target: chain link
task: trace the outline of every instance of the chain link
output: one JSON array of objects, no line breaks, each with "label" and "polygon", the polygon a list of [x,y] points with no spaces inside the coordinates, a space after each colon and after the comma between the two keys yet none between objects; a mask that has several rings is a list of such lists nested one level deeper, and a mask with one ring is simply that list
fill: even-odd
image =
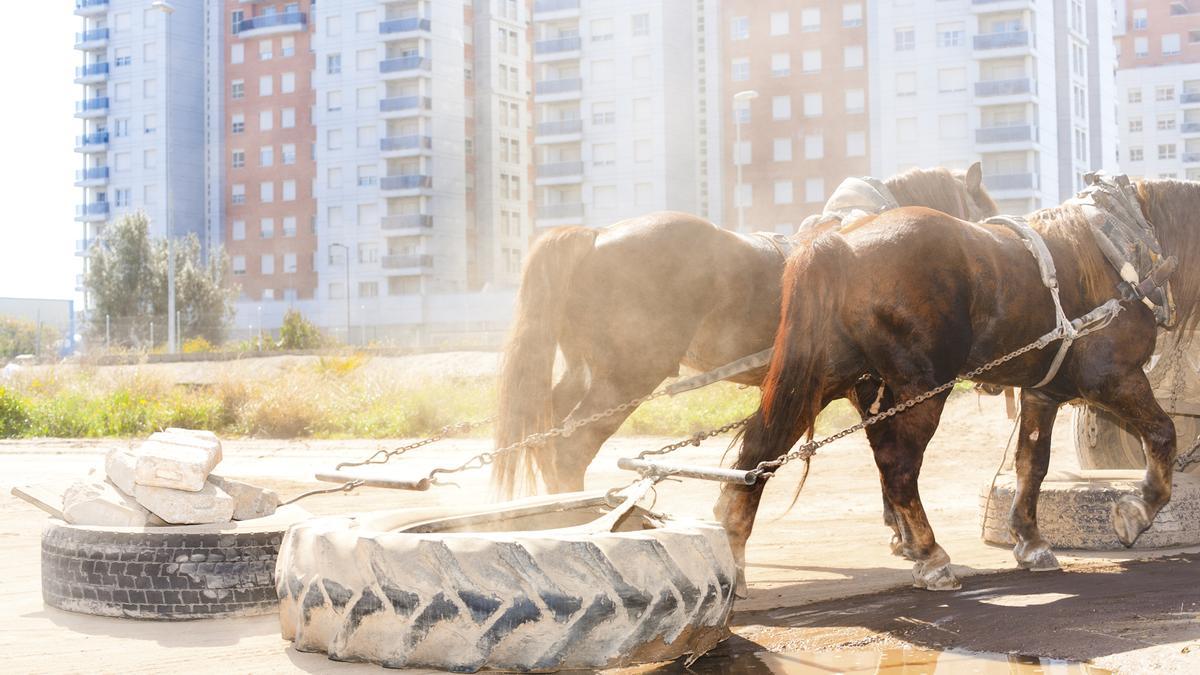
[{"label": "chain link", "polygon": [[727,424],[721,427],[697,433],[690,437],[664,446],[658,449],[644,451],[637,456],[638,459],[644,459],[651,456],[658,456],[668,454],[687,446],[698,446],[705,440],[745,426],[750,421],[751,416]]},{"label": "chain link", "polygon": [[496,420],[496,416],[470,422],[461,422],[445,426],[429,437],[391,450],[381,449],[366,459],[358,462],[342,462],[336,466],[336,471],[344,468],[387,463],[392,458],[403,454],[409,451],[434,443],[454,434],[463,433],[486,425]]}]

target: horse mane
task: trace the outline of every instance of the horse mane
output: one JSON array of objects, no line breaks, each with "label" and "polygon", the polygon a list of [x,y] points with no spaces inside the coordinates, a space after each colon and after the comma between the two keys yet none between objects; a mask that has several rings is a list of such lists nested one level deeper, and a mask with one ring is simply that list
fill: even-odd
[{"label": "horse mane", "polygon": [[1169,179],[1140,180],[1136,186],[1141,199],[1143,213],[1156,231],[1164,255],[1176,255],[1179,264],[1170,279],[1171,287],[1178,314],[1174,330],[1188,331],[1200,324],[1200,242],[1200,186],[1200,182]]},{"label": "horse mane", "polygon": [[979,206],[995,213],[995,204],[985,190],[981,190],[969,196],[962,176],[942,167],[929,169],[914,168],[886,179],[884,182],[898,202],[903,206],[921,205],[956,216],[967,217],[965,200],[973,196]]},{"label": "horse mane", "polygon": [[1059,276],[1060,285],[1070,278],[1078,279],[1080,295],[1097,303],[1113,296],[1116,290],[1111,278],[1112,268],[1096,244],[1089,220],[1082,208],[1073,204],[1068,204],[1041,209],[1029,215],[1028,219],[1031,226],[1048,239],[1063,243],[1066,249],[1073,253],[1069,260],[1056,260],[1057,266],[1071,265],[1075,267],[1075,274],[1069,274],[1070,270],[1062,270],[1068,274]]}]

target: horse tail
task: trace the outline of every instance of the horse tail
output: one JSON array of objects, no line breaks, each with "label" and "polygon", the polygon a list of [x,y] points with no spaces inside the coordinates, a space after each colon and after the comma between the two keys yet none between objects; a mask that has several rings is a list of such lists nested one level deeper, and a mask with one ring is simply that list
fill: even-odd
[{"label": "horse tail", "polygon": [[784,273],[781,319],[775,340],[773,356],[763,386],[762,401],[745,430],[738,468],[752,469],[761,462],[773,460],[783,454],[805,434],[811,435],[825,400],[829,347],[836,338],[836,324],[842,308],[855,255],[844,238],[836,233],[827,233],[817,238],[810,247],[800,248],[788,261]]},{"label": "horse tail", "polygon": [[[523,270],[515,316],[503,354],[498,396],[499,402],[495,433],[496,448],[502,448],[522,440],[531,434],[547,431],[554,422],[552,408],[553,370],[568,290],[573,273],[594,248],[597,230],[583,227],[564,227],[545,233],[533,247]],[[553,467],[553,447],[547,442],[532,453],[521,450],[504,453],[495,459],[492,472],[492,486],[501,496],[508,497],[536,490],[535,463],[544,472]]]}]

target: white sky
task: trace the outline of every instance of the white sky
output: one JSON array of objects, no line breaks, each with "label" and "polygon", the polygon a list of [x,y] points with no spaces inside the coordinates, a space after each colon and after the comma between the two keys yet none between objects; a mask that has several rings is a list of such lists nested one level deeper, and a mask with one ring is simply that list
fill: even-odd
[{"label": "white sky", "polygon": [[73,117],[74,101],[82,96],[82,87],[73,84],[74,67],[82,61],[73,48],[74,35],[82,23],[73,14],[74,3],[69,0],[41,0],[22,4],[21,12],[0,23],[0,82],[4,90],[0,105],[0,297],[74,298],[75,274],[80,271],[79,259],[74,256],[74,240],[81,238],[81,225],[74,222],[74,208],[81,191],[73,187],[74,171],[80,164],[80,157],[73,152],[74,139],[82,127]]}]

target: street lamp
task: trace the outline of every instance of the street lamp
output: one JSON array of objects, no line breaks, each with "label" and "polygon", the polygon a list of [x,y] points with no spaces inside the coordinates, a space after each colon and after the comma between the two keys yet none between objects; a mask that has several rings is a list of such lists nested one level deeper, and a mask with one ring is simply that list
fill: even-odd
[{"label": "street lamp", "polygon": [[169,76],[171,64],[170,47],[171,40],[170,31],[170,18],[175,8],[165,0],[154,0],[151,4],[151,9],[161,12],[164,17],[164,64],[163,90],[164,112],[164,151],[163,155],[166,186],[164,192],[166,211],[166,232],[168,256],[167,282],[168,304],[167,312],[168,338],[168,353],[176,354],[177,325],[175,283],[175,262],[173,216],[173,199],[170,176],[171,169],[170,152],[170,87]]},{"label": "street lamp", "polygon": [[341,247],[344,251],[345,257],[345,306],[346,314],[345,318],[346,344],[350,343],[350,277],[350,250],[347,245],[339,243],[333,243],[329,245],[330,255],[332,259],[332,249]]},{"label": "street lamp", "polygon": [[735,142],[734,159],[736,170],[736,178],[735,199],[737,203],[738,227],[739,232],[745,232],[743,183],[742,172],[742,162],[740,157],[742,117],[739,113],[738,104],[743,104],[748,112],[750,101],[758,97],[758,92],[754,90],[744,90],[734,94]]}]

